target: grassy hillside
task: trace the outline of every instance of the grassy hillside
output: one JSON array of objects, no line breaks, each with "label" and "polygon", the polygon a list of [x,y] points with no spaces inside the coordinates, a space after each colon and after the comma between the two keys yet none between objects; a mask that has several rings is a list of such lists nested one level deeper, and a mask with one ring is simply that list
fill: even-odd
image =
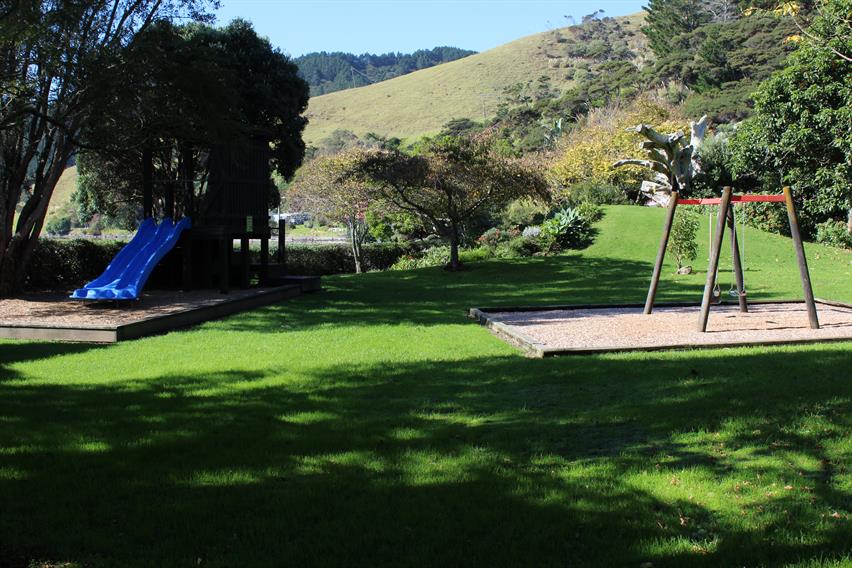
[{"label": "grassy hillside", "polygon": [[[12,566],[241,566],[313,565],[652,566],[849,566],[852,559],[852,423],[852,343],[601,355],[530,360],[464,316],[471,305],[643,301],[665,211],[613,206],[600,224],[597,242],[587,250],[562,256],[476,263],[456,274],[438,268],[326,278],[324,291],[187,330],[109,346],[0,341],[0,564]],[[748,283],[753,297],[794,297],[800,293],[790,239],[749,230]],[[851,253],[808,245],[817,295],[850,301]],[[696,299],[702,274],[675,278],[669,265],[661,287],[661,300]]]},{"label": "grassy hillside", "polygon": [[46,223],[56,216],[67,215],[68,210],[73,207],[71,200],[73,194],[77,186],[77,170],[76,166],[71,166],[65,170],[58,183],[51,198],[46,219]]},{"label": "grassy hillside", "polygon": [[[541,76],[548,76],[553,87],[567,88],[572,84],[575,64],[584,60],[570,54],[578,41],[573,35],[572,28],[564,28],[525,37],[481,53],[365,87],[332,93],[311,99],[308,110],[309,124],[305,132],[305,141],[316,144],[337,129],[351,130],[360,136],[368,132],[410,138],[437,131],[451,118],[467,118],[478,120],[494,115],[504,89],[514,84],[537,80]],[[641,54],[644,50],[644,38],[638,31],[641,13],[613,19],[623,28],[625,41],[632,50]]]}]

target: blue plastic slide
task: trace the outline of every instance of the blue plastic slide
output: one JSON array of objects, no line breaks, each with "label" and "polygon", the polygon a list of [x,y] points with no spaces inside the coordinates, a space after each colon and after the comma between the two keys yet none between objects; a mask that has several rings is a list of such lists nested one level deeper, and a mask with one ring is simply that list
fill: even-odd
[{"label": "blue plastic slide", "polygon": [[191,225],[190,218],[184,218],[176,224],[169,218],[165,218],[158,226],[151,218],[143,221],[136,235],[118,254],[99,277],[73,292],[71,299],[94,300],[137,300],[151,272],[157,264],[176,244],[183,230],[188,229]]}]

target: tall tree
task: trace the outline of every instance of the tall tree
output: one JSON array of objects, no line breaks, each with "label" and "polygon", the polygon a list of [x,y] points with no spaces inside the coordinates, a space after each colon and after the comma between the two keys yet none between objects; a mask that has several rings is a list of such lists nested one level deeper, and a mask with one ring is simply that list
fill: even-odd
[{"label": "tall tree", "polygon": [[307,163],[299,172],[290,187],[288,195],[290,201],[297,204],[299,209],[322,215],[336,223],[344,223],[347,228],[354,260],[356,273],[361,273],[363,269],[362,246],[368,234],[368,229],[365,219],[367,209],[374,197],[373,190],[369,181],[359,174],[358,167],[365,155],[363,150],[355,149],[332,156],[321,156]]},{"label": "tall tree", "polygon": [[450,268],[456,270],[460,268],[458,252],[463,225],[486,206],[501,207],[513,199],[527,195],[547,196],[547,183],[540,171],[521,161],[497,154],[486,139],[441,137],[424,143],[415,156],[393,151],[379,151],[365,152],[359,166],[360,174],[374,184],[379,195],[388,203],[400,210],[414,214],[436,233],[449,241],[451,250]]},{"label": "tall tree", "polygon": [[[176,181],[180,176],[182,160],[192,160],[193,171],[203,174],[209,149],[219,143],[231,143],[260,134],[269,141],[272,154],[272,170],[282,179],[289,179],[301,163],[305,149],[301,134],[307,120],[302,116],[308,102],[308,86],[297,74],[297,67],[265,39],[258,36],[248,21],[236,20],[222,29],[199,24],[177,27],[164,22],[150,29],[138,40],[135,73],[115,89],[115,102],[87,124],[84,134],[95,150],[82,152],[78,163],[80,174],[77,198],[83,211],[107,213],[133,224],[141,201],[141,155],[143,147],[153,148],[155,179]],[[270,197],[278,197],[277,191],[270,191]]]},{"label": "tall tree", "polygon": [[18,2],[5,0],[0,3],[0,297],[15,292],[22,284],[26,264],[41,232],[51,196],[64,168],[79,146],[81,128],[111,93],[105,86],[113,78],[120,76],[139,34],[158,20],[180,17],[204,20],[206,7],[215,5],[215,0],[83,0],[72,2],[52,0]]},{"label": "tall tree", "polygon": [[648,39],[650,47],[658,58],[663,57],[670,53],[673,48],[675,39],[681,34],[691,32],[707,21],[712,17],[705,10],[702,0],[649,0],[648,5],[643,8],[646,13],[645,19],[646,25],[642,27],[642,31]]},{"label": "tall tree", "polygon": [[802,200],[802,222],[804,231],[813,230],[814,224],[830,219],[852,221],[852,62],[842,54],[852,54],[852,21],[849,17],[852,2],[848,0],[827,0],[821,4],[821,10],[796,51],[789,58],[786,67],[761,84],[756,94],[754,115],[741,124],[732,142],[734,173],[739,176],[766,180],[767,189],[777,190],[779,185],[791,185]]}]

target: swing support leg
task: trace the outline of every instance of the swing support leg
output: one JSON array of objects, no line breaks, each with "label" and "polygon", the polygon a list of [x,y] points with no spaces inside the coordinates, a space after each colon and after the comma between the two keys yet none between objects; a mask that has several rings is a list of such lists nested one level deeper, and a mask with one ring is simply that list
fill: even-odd
[{"label": "swing support leg", "polygon": [[797,215],[792,196],[792,192],[790,187],[784,187],[783,192],[785,199],[792,239],[794,244],[803,288],[805,301],[808,313],[810,328],[815,329],[820,329],[811,282],[806,258],[798,223]]},{"label": "swing support leg", "polygon": [[732,187],[726,186],[723,190],[720,202],[715,234],[712,245],[710,258],[701,306],[699,322],[697,328],[701,332],[706,332],[709,315],[710,304],[714,286],[715,275],[718,269],[719,260],[726,222],[732,195]]},{"label": "swing support leg", "polygon": [[727,217],[727,223],[729,230],[731,241],[733,266],[736,282],[740,312],[747,313],[748,309],[744,285],[744,277],[736,229],[734,213],[734,208],[729,207]]},{"label": "swing support leg", "polygon": [[671,191],[663,233],[657,255],[650,285],[644,308],[644,314],[651,314],[665,257],[667,246],[672,228],[675,211],[679,200],[679,192]]}]

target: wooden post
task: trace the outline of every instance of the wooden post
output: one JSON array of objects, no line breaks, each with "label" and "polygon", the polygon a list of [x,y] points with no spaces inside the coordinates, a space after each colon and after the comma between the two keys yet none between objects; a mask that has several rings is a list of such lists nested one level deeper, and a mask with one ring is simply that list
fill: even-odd
[{"label": "wooden post", "polygon": [[150,148],[144,148],[142,154],[142,178],[143,200],[143,218],[149,218],[153,217],[153,158]]},{"label": "wooden post", "polygon": [[706,332],[709,315],[710,304],[714,286],[715,276],[718,269],[719,260],[728,211],[732,194],[732,188],[726,185],[723,189],[720,205],[720,209],[717,218],[716,230],[713,241],[705,286],[702,300],[698,330],[702,332]]},{"label": "wooden post", "polygon": [[268,284],[269,266],[269,237],[261,237],[260,265],[259,282],[260,286],[265,286]]},{"label": "wooden post", "polygon": [[673,191],[670,196],[664,228],[657,255],[650,285],[648,292],[644,309],[644,314],[651,314],[665,257],[667,247],[679,198],[679,192]]},{"label": "wooden post", "polygon": [[227,294],[229,291],[230,269],[230,256],[233,245],[230,235],[226,234],[221,238],[220,245],[220,289],[223,294]]},{"label": "wooden post", "polygon": [[797,215],[793,200],[791,188],[787,186],[783,188],[792,238],[796,252],[799,269],[803,288],[805,301],[808,313],[810,327],[813,329],[819,329],[819,324],[808,266],[798,223]]},{"label": "wooden post", "polygon": [[731,240],[733,268],[737,287],[739,306],[740,312],[747,313],[748,311],[747,301],[744,284],[744,276],[739,248],[733,207],[729,207],[727,218],[727,223]]},{"label": "wooden post", "polygon": [[194,165],[192,147],[186,143],[181,143],[181,159],[183,167],[183,184],[184,198],[183,203],[184,207],[183,216],[193,217],[194,213]]},{"label": "wooden post", "polygon": [[243,236],[240,240],[240,286],[244,289],[248,288],[250,283],[250,253],[249,249],[250,241],[248,236]]},{"label": "wooden post", "polygon": [[193,262],[192,255],[193,241],[190,232],[185,232],[181,237],[183,257],[183,290],[188,291],[192,289],[193,285],[192,279],[193,273]]},{"label": "wooden post", "polygon": [[282,220],[279,216],[278,223],[278,239],[277,260],[278,264],[285,265],[285,252],[286,220]]},{"label": "wooden post", "polygon": [[166,182],[164,205],[164,217],[175,219],[175,185],[173,181]]}]

